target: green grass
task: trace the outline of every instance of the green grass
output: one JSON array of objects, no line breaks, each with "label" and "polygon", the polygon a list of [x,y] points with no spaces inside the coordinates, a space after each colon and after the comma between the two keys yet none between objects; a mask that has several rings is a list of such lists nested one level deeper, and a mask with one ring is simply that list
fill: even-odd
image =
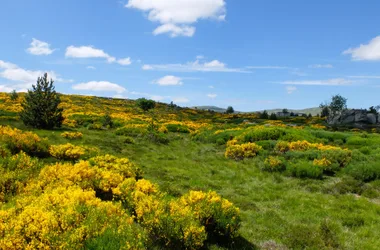
[{"label": "green grass", "polygon": [[[116,136],[114,131],[95,131],[82,128],[83,139],[72,141],[72,143],[99,147],[102,153],[107,153],[128,158],[139,165],[144,172],[145,178],[159,184],[161,190],[166,192],[173,196],[179,196],[190,190],[214,190],[237,205],[241,210],[243,223],[240,231],[241,237],[233,248],[240,249],[254,249],[273,241],[279,246],[283,245],[296,249],[306,248],[313,249],[327,248],[326,242],[342,249],[376,249],[380,242],[380,206],[376,201],[363,197],[359,197],[349,194],[338,195],[328,193],[330,186],[339,181],[340,177],[326,177],[322,180],[305,180],[289,177],[280,173],[269,173],[259,170],[264,160],[263,156],[238,162],[224,158],[225,146],[219,146],[215,144],[198,142],[191,139],[190,135],[182,134],[169,134],[170,143],[166,145],[152,143],[143,137],[137,137],[134,144],[124,144],[124,136]],[[61,144],[69,141],[60,136],[61,130],[52,131],[32,130],[37,134],[48,138],[51,144]],[[208,248],[215,249],[223,249],[227,247],[214,244]],[[13,123],[13,126],[24,128],[20,123]],[[330,228],[323,223],[327,221],[334,226]]]}]

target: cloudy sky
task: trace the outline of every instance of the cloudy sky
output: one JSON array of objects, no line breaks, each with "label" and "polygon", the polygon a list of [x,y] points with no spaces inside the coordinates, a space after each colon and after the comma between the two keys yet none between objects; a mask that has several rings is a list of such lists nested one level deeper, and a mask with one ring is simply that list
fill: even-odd
[{"label": "cloudy sky", "polygon": [[379,94],[380,90],[380,1],[338,0],[305,1],[301,0],[143,0],[68,0],[62,1],[40,0],[0,0],[0,91],[25,91],[35,82],[37,77],[46,72],[54,79],[59,92],[71,94],[83,94],[136,99],[145,97],[164,102],[173,101],[181,106],[212,105],[223,107],[231,105],[237,110],[248,111],[275,108],[301,108],[314,107],[338,93],[348,98],[349,107],[363,108],[380,104]]}]

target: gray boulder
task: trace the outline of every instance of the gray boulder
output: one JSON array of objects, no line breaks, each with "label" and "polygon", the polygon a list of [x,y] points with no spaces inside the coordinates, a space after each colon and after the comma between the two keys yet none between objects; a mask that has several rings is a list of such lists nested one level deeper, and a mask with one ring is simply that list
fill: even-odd
[{"label": "gray boulder", "polygon": [[377,118],[375,114],[371,113],[370,113],[368,114],[367,115],[367,120],[369,124],[376,124],[377,122]]}]

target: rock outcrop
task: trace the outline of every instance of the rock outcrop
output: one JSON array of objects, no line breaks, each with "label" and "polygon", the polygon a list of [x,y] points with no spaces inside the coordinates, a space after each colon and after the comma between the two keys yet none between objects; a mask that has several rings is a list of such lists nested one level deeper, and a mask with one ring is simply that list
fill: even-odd
[{"label": "rock outcrop", "polygon": [[328,124],[331,125],[337,126],[342,125],[358,127],[362,127],[366,125],[373,125],[377,124],[380,120],[380,115],[378,116],[372,113],[368,113],[367,110],[359,109],[351,109],[353,110],[348,110],[342,111],[342,113],[338,115],[330,117],[327,120]]}]

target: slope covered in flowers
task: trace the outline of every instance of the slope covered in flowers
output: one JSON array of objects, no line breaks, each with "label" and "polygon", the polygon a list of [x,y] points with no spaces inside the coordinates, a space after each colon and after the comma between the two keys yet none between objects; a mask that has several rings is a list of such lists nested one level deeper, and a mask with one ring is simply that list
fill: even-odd
[{"label": "slope covered in flowers", "polygon": [[[380,164],[380,138],[377,127],[367,131],[353,130],[335,131],[324,126],[320,117],[307,118],[299,117],[274,121],[258,119],[257,114],[237,114],[229,115],[159,104],[152,113],[140,111],[135,105],[134,101],[80,96],[62,96],[65,121],[62,129],[50,131],[28,129],[17,119],[23,95],[13,102],[6,93],[0,94],[0,249],[100,249],[305,249],[375,249],[380,243]],[[104,117],[111,116],[112,122]]]}]

